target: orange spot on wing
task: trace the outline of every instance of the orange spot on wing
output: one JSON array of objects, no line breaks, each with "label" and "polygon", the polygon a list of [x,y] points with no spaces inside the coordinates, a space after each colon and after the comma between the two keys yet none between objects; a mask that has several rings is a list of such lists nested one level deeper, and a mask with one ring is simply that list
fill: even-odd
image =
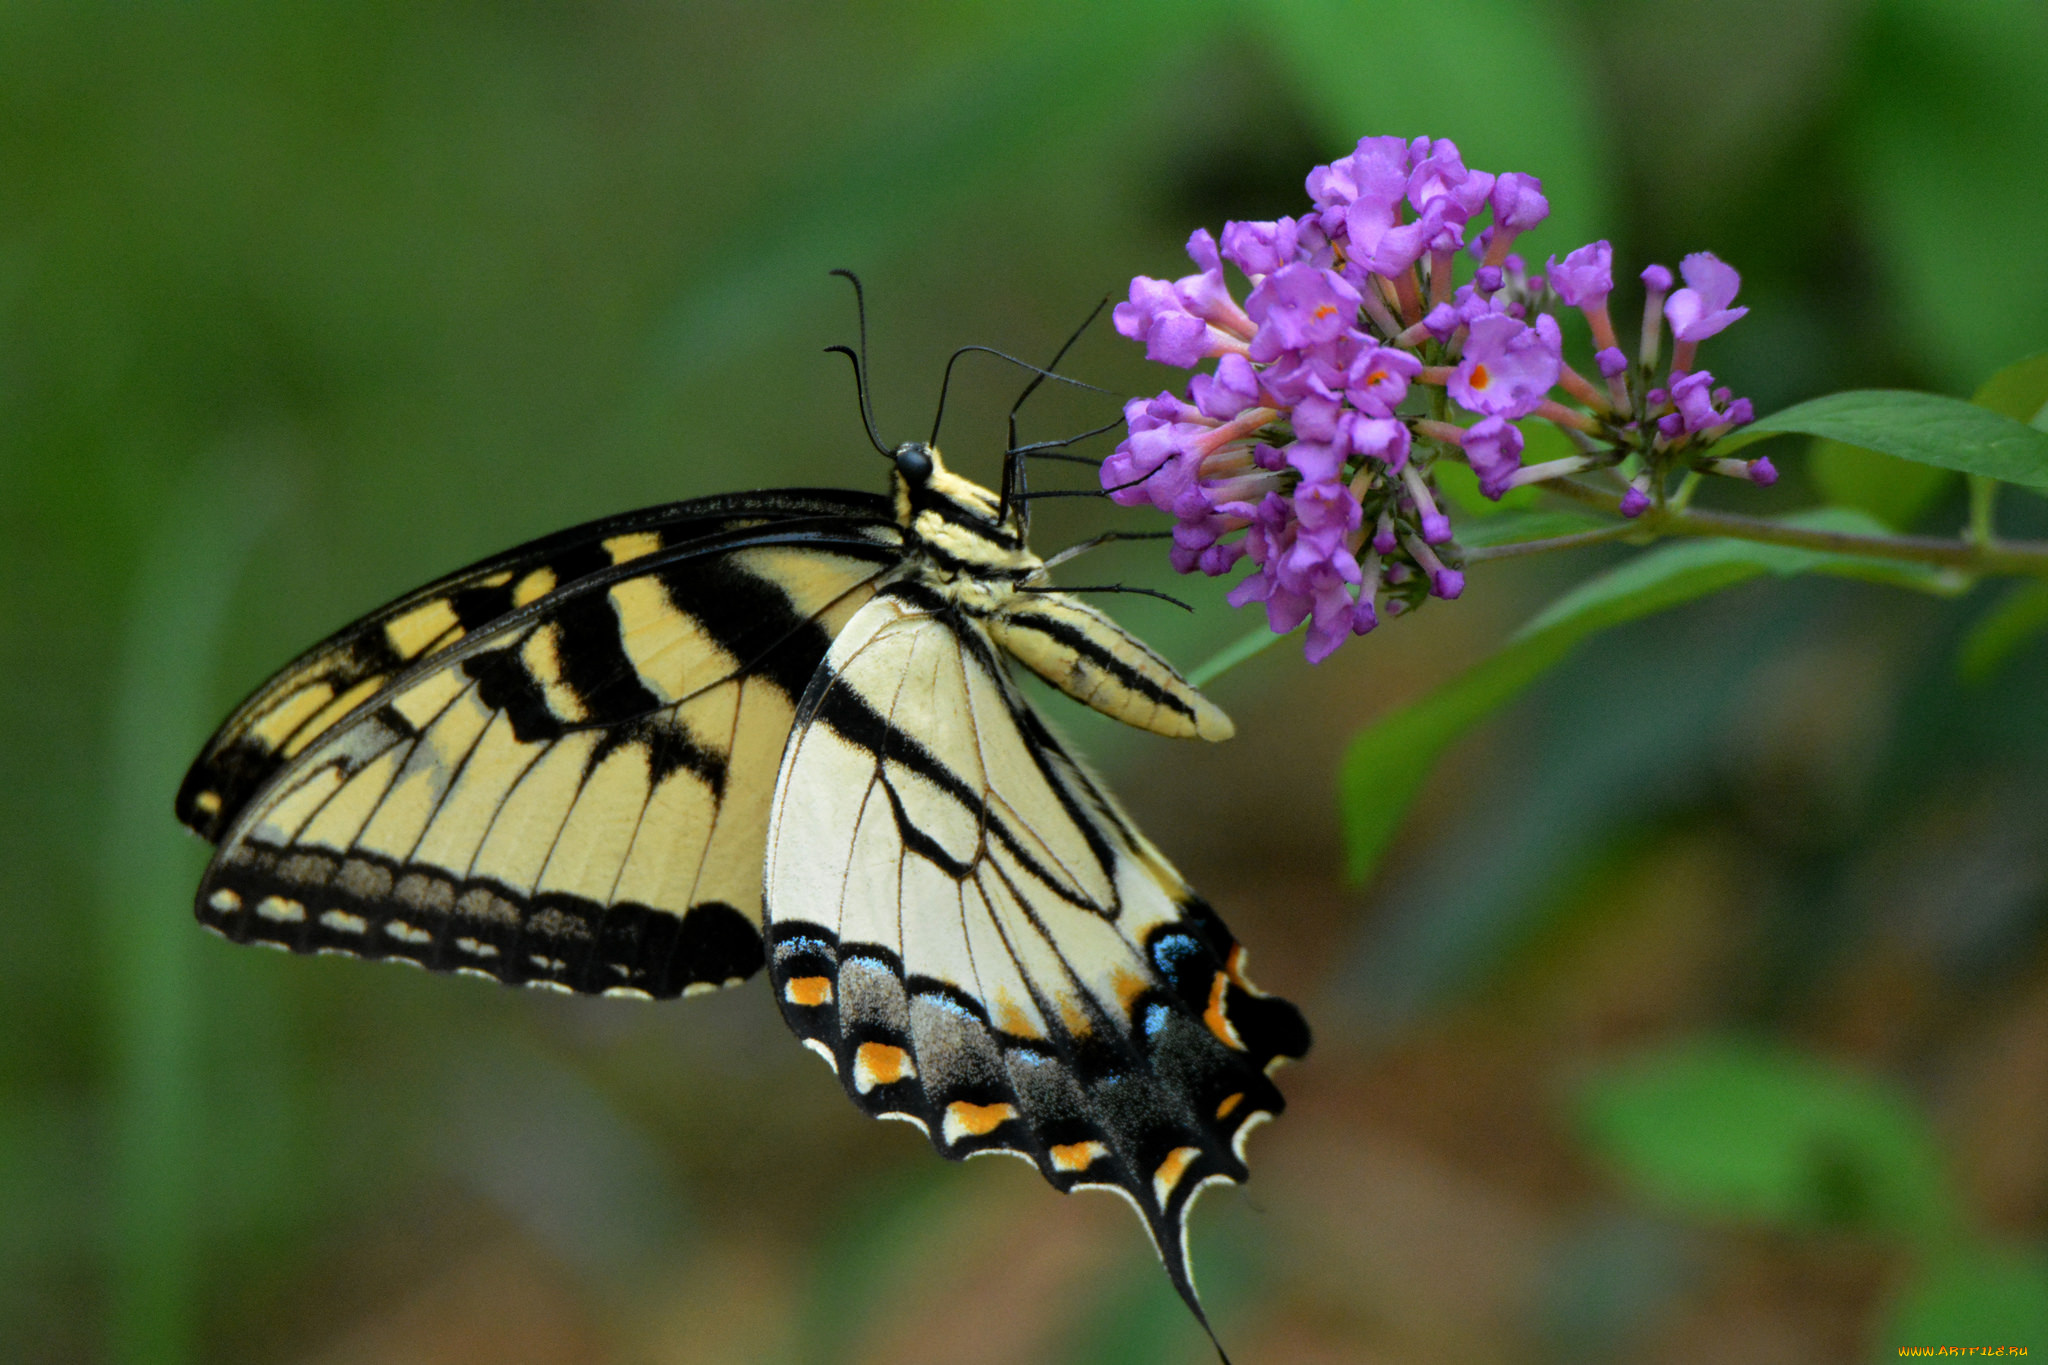
[{"label": "orange spot on wing", "polygon": [[1104,1143],[1090,1140],[1077,1143],[1051,1146],[1048,1154],[1055,1169],[1062,1172],[1076,1172],[1084,1170],[1108,1153]]},{"label": "orange spot on wing", "polygon": [[1081,1001],[1075,995],[1061,994],[1058,999],[1062,1022],[1068,1033],[1077,1039],[1087,1037],[1092,1031],[1093,1023],[1082,1007]]},{"label": "orange spot on wing", "polygon": [[954,1143],[965,1137],[981,1137],[991,1133],[1003,1123],[1017,1116],[1017,1110],[1008,1103],[977,1104],[964,1101],[958,1101],[948,1104],[944,1121],[946,1138]]},{"label": "orange spot on wing", "polygon": [[1231,977],[1225,972],[1217,972],[1213,979],[1209,1003],[1203,1015],[1203,1020],[1213,1035],[1231,1049],[1243,1051],[1245,1047],[1227,1013],[1227,991],[1231,983]]},{"label": "orange spot on wing", "polygon": [[994,1013],[996,1025],[1000,1030],[1014,1036],[1042,1040],[1043,1034],[1006,990],[996,993]]},{"label": "orange spot on wing", "polygon": [[1216,1117],[1220,1120],[1228,1118],[1245,1098],[1242,1092],[1232,1094],[1223,1100],[1216,1110]]},{"label": "orange spot on wing", "polygon": [[1156,1170],[1153,1182],[1156,1200],[1163,1207],[1195,1158],[1200,1155],[1200,1148],[1192,1146],[1183,1146],[1172,1151]]},{"label": "orange spot on wing", "polygon": [[916,1070],[909,1053],[903,1048],[877,1043],[863,1043],[857,1048],[854,1061],[856,1088],[862,1093],[915,1076]]},{"label": "orange spot on wing", "polygon": [[1145,978],[1125,967],[1119,966],[1112,969],[1111,983],[1120,1004],[1128,1014],[1149,985]]},{"label": "orange spot on wing", "polygon": [[834,998],[833,983],[829,977],[822,976],[792,977],[786,982],[784,990],[785,997],[790,1003],[803,1007],[817,1007],[831,1003]]}]

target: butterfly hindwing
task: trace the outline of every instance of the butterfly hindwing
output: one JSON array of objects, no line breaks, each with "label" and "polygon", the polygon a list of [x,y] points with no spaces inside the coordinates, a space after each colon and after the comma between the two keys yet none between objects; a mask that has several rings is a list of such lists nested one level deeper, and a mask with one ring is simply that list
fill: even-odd
[{"label": "butterfly hindwing", "polygon": [[[220,848],[197,897],[200,919],[235,940],[378,957],[568,989],[662,996],[748,977],[760,964],[760,866],[774,776],[801,692],[837,632],[900,553],[899,534],[872,502],[841,494],[830,507],[802,494],[681,504],[650,524],[596,523],[416,593],[320,646],[246,703],[196,765],[186,791],[227,791],[256,772],[254,793],[221,813]],[[385,661],[335,696],[360,693],[346,712],[330,717],[292,700],[309,688],[337,688],[391,637],[390,625],[509,573],[511,584],[553,572],[548,591],[475,621],[397,666]],[[268,719],[291,707],[307,713],[290,734]]]},{"label": "butterfly hindwing", "polygon": [[869,1113],[916,1122],[942,1154],[956,1159],[993,1150],[1024,1155],[1059,1189],[1098,1185],[1122,1192],[1139,1207],[1177,1287],[1194,1303],[1183,1240],[1188,1204],[1207,1181],[1245,1179],[1242,1136],[1283,1107],[1268,1068],[1307,1049],[1307,1029],[1292,1006],[1251,988],[1228,930],[1060,744],[1014,687],[984,626],[910,578],[887,585],[844,628],[804,697],[777,788],[765,870],[771,977],[783,1015],[806,1044],[828,1057],[854,1101]]}]

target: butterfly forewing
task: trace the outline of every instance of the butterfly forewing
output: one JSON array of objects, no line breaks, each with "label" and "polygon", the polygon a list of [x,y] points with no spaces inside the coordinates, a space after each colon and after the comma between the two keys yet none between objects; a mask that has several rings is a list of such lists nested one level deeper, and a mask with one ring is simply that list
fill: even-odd
[{"label": "butterfly forewing", "polygon": [[888,504],[878,497],[830,490],[794,491],[715,497],[622,514],[559,532],[479,562],[397,599],[332,635],[273,676],[238,707],[195,761],[176,797],[178,819],[215,842],[260,786],[342,718],[389,686],[410,666],[569,584],[634,558],[765,527],[834,521],[857,526],[888,523]]},{"label": "butterfly forewing", "polygon": [[1243,1180],[1242,1134],[1283,1107],[1267,1068],[1306,1049],[1307,1031],[1293,1008],[1250,987],[1230,934],[1045,727],[1014,687],[984,626],[912,578],[889,584],[848,622],[804,697],[776,791],[765,870],[771,978],[790,1027],[831,1061],[851,1096],[869,1113],[915,1121],[949,1158],[1000,1149],[1027,1157],[1058,1187],[1105,1186],[1129,1196],[1146,1219],[1177,1286],[1193,1301],[1183,1242],[1188,1202],[1207,1180]]},{"label": "butterfly forewing", "polygon": [[[524,559],[457,574],[445,598],[510,573],[513,584],[551,573],[548,591],[467,625],[413,658],[347,684],[362,694],[342,716],[327,717],[293,698],[346,683],[397,622],[433,611],[430,593],[415,594],[321,646],[255,695],[196,764],[186,792],[226,792],[255,772],[254,795],[223,811],[221,848],[198,894],[200,919],[233,939],[378,957],[584,991],[664,995],[744,978],[760,965],[760,867],[774,774],[802,691],[830,643],[900,553],[899,534],[872,502],[845,497],[828,517],[806,495],[684,504],[653,524],[596,523],[583,540],[555,536]],[[290,733],[276,715],[307,711]]]}]

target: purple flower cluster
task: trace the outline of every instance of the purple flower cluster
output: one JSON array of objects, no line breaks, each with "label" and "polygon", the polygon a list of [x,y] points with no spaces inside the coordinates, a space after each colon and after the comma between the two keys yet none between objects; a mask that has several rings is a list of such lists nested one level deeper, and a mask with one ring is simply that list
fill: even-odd
[{"label": "purple flower cluster", "polygon": [[[1715,460],[1704,452],[1720,435],[1752,418],[1751,407],[1693,365],[1698,344],[1739,318],[1737,272],[1706,252],[1684,258],[1681,290],[1663,266],[1642,272],[1648,300],[1637,361],[1621,352],[1607,308],[1613,288],[1611,246],[1595,241],[1531,274],[1512,243],[1546,218],[1549,207],[1535,176],[1470,170],[1448,139],[1375,137],[1306,178],[1311,210],[1299,218],[1225,224],[1220,241],[1202,228],[1187,243],[1196,271],[1172,282],[1139,276],[1114,314],[1117,331],[1145,344],[1149,359],[1197,371],[1184,390],[1126,404],[1127,437],[1101,467],[1102,486],[1123,505],[1151,504],[1174,518],[1172,560],[1178,571],[1222,575],[1246,559],[1254,569],[1229,595],[1233,605],[1263,602],[1272,630],[1284,633],[1307,621],[1306,656],[1316,662],[1387,616],[1463,591],[1462,561],[1435,482],[1439,461],[1467,463],[1487,497],[1566,475],[1605,470],[1622,482],[1625,514],[1647,511],[1673,469],[1776,479],[1768,461]],[[1523,419],[1556,423],[1580,454],[1525,466]],[[1578,309],[1590,325],[1598,384],[1567,363],[1559,308]],[[1665,321],[1676,338],[1665,382],[1653,387]],[[1250,283],[1241,305],[1223,274],[1226,261]]]}]

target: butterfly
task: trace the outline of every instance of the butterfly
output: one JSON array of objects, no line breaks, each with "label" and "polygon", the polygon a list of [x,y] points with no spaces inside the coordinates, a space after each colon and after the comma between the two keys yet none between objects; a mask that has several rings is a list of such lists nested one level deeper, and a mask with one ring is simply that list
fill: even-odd
[{"label": "butterfly", "polygon": [[1012,661],[1093,709],[1159,735],[1224,740],[1232,723],[1164,660],[1089,604],[1044,585],[1049,565],[1026,546],[1028,504],[1014,434],[1000,494],[950,471],[930,441],[886,447],[873,434],[860,358],[853,357],[870,438],[891,461],[889,494],[793,489],[703,498],[592,521],[483,560],[397,599],[319,643],[255,690],[203,748],[176,797],[178,819],[218,847],[195,896],[199,922],[233,941],[381,959],[548,989],[641,999],[689,995],[743,982],[766,966],[784,1020],[868,1115],[910,1122],[951,1160],[999,1151],[1028,1159],[1057,1189],[1109,1188],[1135,1205],[1176,1289],[1200,1318],[1186,1247],[1187,1212],[1202,1187],[1246,1179],[1245,1135],[1284,1106],[1269,1073],[1309,1045],[1298,1010],[1252,986],[1232,934],[1020,693]]}]

